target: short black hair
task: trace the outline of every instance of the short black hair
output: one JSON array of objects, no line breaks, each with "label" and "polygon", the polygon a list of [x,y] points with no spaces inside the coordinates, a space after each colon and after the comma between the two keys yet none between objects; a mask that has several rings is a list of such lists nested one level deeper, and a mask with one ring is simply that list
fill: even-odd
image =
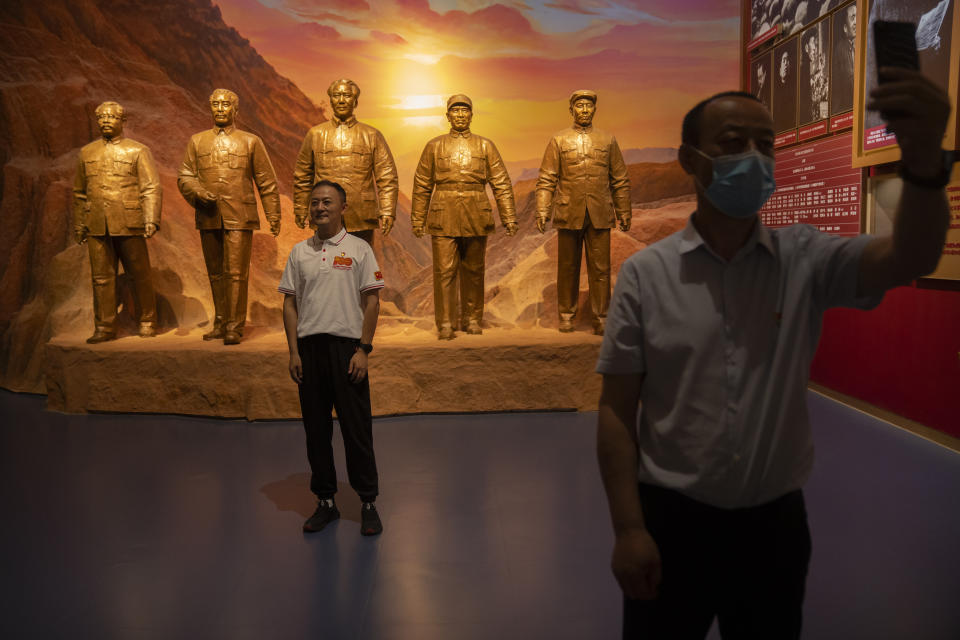
[{"label": "short black hair", "polygon": [[313,184],[310,191],[311,195],[318,187],[326,186],[334,188],[340,195],[342,203],[347,203],[347,198],[345,190],[339,183],[326,179],[322,179]]},{"label": "short black hair", "polygon": [[714,95],[700,102],[696,105],[687,113],[683,119],[681,136],[682,143],[694,146],[698,146],[700,141],[700,128],[702,112],[710,103],[716,100],[727,97],[741,97],[751,99],[762,104],[762,101],[751,93],[740,91],[725,91]]}]

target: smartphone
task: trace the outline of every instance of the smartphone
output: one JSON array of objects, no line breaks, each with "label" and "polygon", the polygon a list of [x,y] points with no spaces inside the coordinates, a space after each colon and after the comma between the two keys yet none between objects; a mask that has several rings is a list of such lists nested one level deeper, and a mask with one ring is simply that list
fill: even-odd
[{"label": "smartphone", "polygon": [[882,83],[886,80],[879,73],[879,69],[887,67],[893,67],[919,70],[919,61],[916,42],[916,24],[908,22],[895,22],[877,20],[873,24],[874,45],[878,72],[878,82]]},{"label": "smartphone", "polygon": [[[873,24],[874,46],[876,58],[877,76],[878,85],[889,80],[879,70],[883,68],[892,67],[919,70],[919,61],[916,42],[916,25],[909,22],[898,22],[877,20]],[[903,115],[898,112],[880,112],[881,118],[886,121]]]}]

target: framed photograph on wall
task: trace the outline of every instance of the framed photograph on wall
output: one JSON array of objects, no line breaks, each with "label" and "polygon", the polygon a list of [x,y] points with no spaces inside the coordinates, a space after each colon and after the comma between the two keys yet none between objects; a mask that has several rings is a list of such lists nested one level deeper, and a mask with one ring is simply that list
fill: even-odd
[{"label": "framed photograph on wall", "polygon": [[[958,77],[960,73],[960,15],[955,6],[957,0],[858,0],[858,45],[855,65],[857,70],[854,97],[854,166],[867,166],[897,161],[900,156],[895,137],[885,132],[885,126],[878,113],[866,111],[865,106],[869,92],[878,84],[872,26],[876,20],[911,22],[917,25],[916,37],[921,71],[949,93],[953,106],[957,105]],[[951,114],[944,140],[944,148],[957,149],[957,121],[955,108]]]},{"label": "framed photograph on wall", "polygon": [[749,0],[750,10],[750,25],[748,41],[761,41],[769,34],[775,31],[784,36],[793,35],[811,23],[825,15],[840,4],[841,0]]},{"label": "framed photograph on wall", "polygon": [[772,111],[775,127],[775,132],[779,134],[797,127],[797,78],[799,47],[799,37],[794,37],[774,48],[773,55],[774,76],[773,81],[773,107]]},{"label": "framed photograph on wall", "polygon": [[856,48],[856,27],[857,7],[856,2],[852,2],[833,14],[831,29],[832,35],[831,56],[830,93],[830,113],[831,117],[851,111],[853,106]]},{"label": "framed photograph on wall", "polygon": [[829,116],[829,101],[830,69],[829,58],[830,42],[829,21],[821,20],[801,32],[799,40],[800,44],[800,57],[797,106],[798,124],[802,126],[825,119]]},{"label": "framed photograph on wall", "polygon": [[772,86],[773,82],[772,61],[772,53],[768,51],[751,60],[750,79],[750,90],[753,95],[760,99],[767,108],[772,110]]}]

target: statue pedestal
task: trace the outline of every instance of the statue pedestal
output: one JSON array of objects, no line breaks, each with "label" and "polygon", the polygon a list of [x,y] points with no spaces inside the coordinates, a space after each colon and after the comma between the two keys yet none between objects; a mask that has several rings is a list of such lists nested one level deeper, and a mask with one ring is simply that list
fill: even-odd
[{"label": "statue pedestal", "polygon": [[[71,412],[119,412],[179,414],[262,420],[301,418],[297,390],[289,376],[287,350],[283,333],[252,329],[242,344],[233,346],[201,341],[201,330],[180,334],[174,331],[148,340],[133,336],[97,345],[87,345],[81,336],[55,337],[46,345],[45,370],[49,409]],[[601,377],[593,371],[602,338],[581,332],[565,334],[549,329],[485,329],[483,336],[459,334],[454,341],[438,341],[433,332],[411,327],[391,328],[376,336],[370,362],[372,409],[375,416],[443,412],[480,412],[533,410],[596,410],[599,397]]]}]

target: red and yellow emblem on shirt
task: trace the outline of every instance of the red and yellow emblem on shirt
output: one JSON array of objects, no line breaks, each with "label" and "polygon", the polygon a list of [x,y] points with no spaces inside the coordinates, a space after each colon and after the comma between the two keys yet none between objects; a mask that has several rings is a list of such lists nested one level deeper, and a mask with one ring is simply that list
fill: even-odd
[{"label": "red and yellow emblem on shirt", "polygon": [[340,256],[334,256],[333,261],[333,267],[340,269],[352,269],[352,258],[346,256],[345,252],[341,252]]},{"label": "red and yellow emblem on shirt", "polygon": [[383,276],[381,271],[376,271],[374,275],[376,281],[381,281],[383,280]]}]

